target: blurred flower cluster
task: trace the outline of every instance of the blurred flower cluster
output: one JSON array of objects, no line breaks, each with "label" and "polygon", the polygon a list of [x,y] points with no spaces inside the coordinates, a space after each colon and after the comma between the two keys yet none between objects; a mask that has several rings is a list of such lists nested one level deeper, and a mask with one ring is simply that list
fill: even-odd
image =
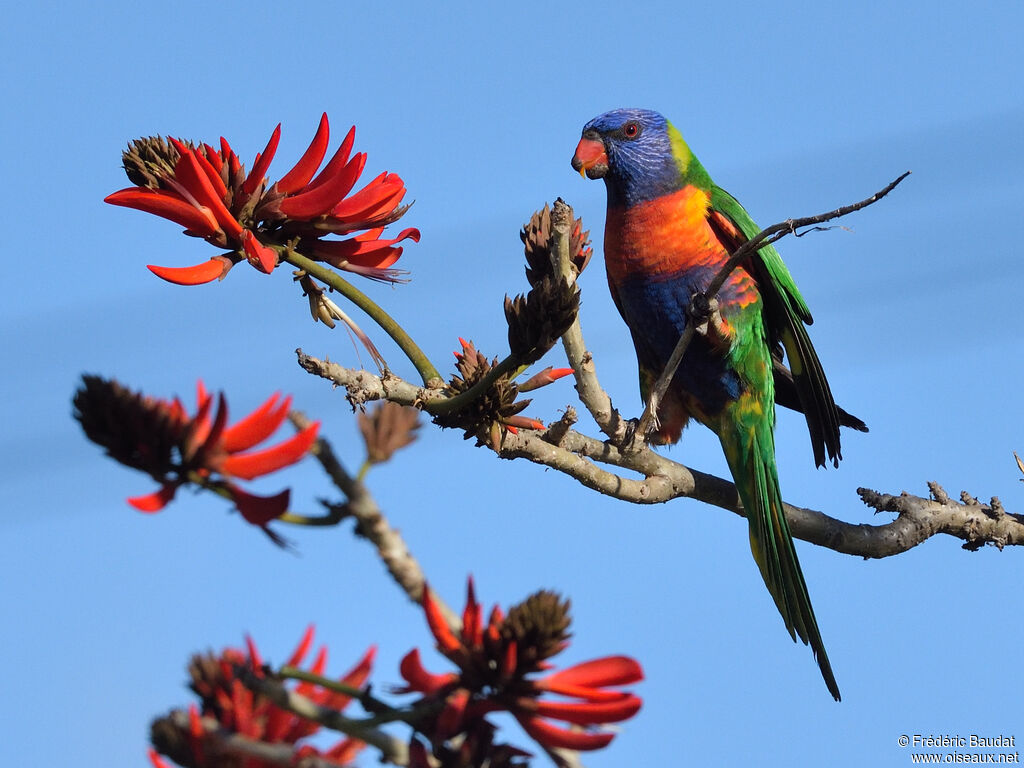
[{"label": "blurred flower cluster", "polygon": [[247,493],[234,481],[255,479],[295,463],[307,454],[316,438],[319,421],[272,447],[255,451],[249,450],[275,433],[287,417],[292,398],[273,395],[249,415],[228,427],[228,405],[222,392],[215,401],[200,379],[197,385],[197,410],[190,416],[179,399],[165,400],[130,391],[116,381],[87,374],[73,399],[74,414],[89,439],[105,448],[108,455],[122,464],[147,473],[161,485],[154,493],[128,498],[128,503],[142,512],[157,512],[173,499],[180,487],[190,484],[213,490],[233,502],[246,521],[261,528],[280,544],[280,540],[266,525],[284,513],[289,505],[290,489],[268,497]]},{"label": "blurred flower cluster", "polygon": [[[151,726],[151,739],[156,750],[151,751],[151,760],[157,768],[168,767],[157,750],[186,768],[275,768],[280,762],[257,757],[261,745],[288,745],[291,764],[301,765],[304,758],[317,757],[321,765],[349,766],[365,745],[360,741],[346,737],[324,751],[302,741],[321,730],[317,723],[281,708],[266,697],[251,690],[243,683],[242,676],[266,677],[263,661],[252,639],[246,637],[246,650],[228,648],[218,653],[195,654],[189,665],[190,687],[200,700],[199,706],[190,705],[186,725],[173,716],[158,718]],[[302,681],[293,690],[321,706],[340,711],[350,702],[351,696]],[[376,650],[372,648],[339,680],[343,686],[357,690],[365,684],[370,674]],[[284,666],[296,667],[302,663],[312,647],[314,631],[311,625]],[[322,647],[308,670],[314,675],[322,676],[327,664],[327,650]],[[241,736],[249,748],[232,751],[230,741],[222,737],[227,734]],[[216,729],[222,738],[211,739],[207,733]]]}]

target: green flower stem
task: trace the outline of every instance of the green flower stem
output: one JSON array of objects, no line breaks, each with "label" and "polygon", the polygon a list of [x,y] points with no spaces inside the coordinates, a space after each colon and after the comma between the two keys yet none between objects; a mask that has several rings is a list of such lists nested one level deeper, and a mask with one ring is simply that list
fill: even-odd
[{"label": "green flower stem", "polygon": [[328,690],[345,695],[354,699],[361,699],[364,693],[362,689],[309,672],[293,666],[284,665],[276,672],[279,677],[287,679],[294,679],[311,683]]},{"label": "green flower stem", "polygon": [[345,516],[333,512],[322,516],[309,516],[291,512],[290,511],[282,514],[275,520],[294,525],[314,527],[327,527],[337,525]]},{"label": "green flower stem", "polygon": [[295,667],[284,665],[275,674],[281,678],[298,680],[311,683],[327,690],[347,696],[360,702],[367,711],[371,713],[371,717],[352,721],[360,724],[361,727],[371,728],[376,726],[398,721],[413,722],[439,707],[436,702],[426,702],[425,706],[397,709],[374,697],[365,690]]},{"label": "green flower stem", "polygon": [[[296,525],[325,527],[337,525],[345,516],[335,512],[330,512],[326,515],[320,516],[309,516],[287,511],[274,520]],[[226,485],[218,481],[212,481],[196,472],[190,472],[187,477],[190,482],[229,501],[234,501],[231,493]]]},{"label": "green flower stem", "polygon": [[443,400],[427,402],[423,406],[425,410],[432,414],[440,414],[450,412],[464,407],[478,398],[492,386],[498,379],[519,367],[521,361],[517,355],[509,355],[496,366],[491,369],[487,374],[467,390],[455,396]]},{"label": "green flower stem", "polygon": [[280,254],[284,260],[320,280],[351,301],[370,316],[396,343],[416,368],[425,386],[432,386],[443,381],[439,373],[424,353],[398,323],[370,298],[331,269],[300,254],[288,247],[283,247]]}]

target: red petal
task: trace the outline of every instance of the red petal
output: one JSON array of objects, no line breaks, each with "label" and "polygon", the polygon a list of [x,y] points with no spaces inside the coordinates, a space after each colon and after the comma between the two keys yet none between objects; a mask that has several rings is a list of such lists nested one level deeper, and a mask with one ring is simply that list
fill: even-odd
[{"label": "red petal", "polygon": [[285,663],[288,666],[298,666],[302,661],[308,652],[313,642],[315,628],[313,624],[310,624],[304,634],[295,650]]},{"label": "red petal", "polygon": [[437,737],[448,738],[463,731],[463,720],[466,707],[469,702],[469,690],[459,689],[449,696],[444,707],[438,717],[436,723]]},{"label": "red petal", "polygon": [[228,417],[228,410],[223,392],[218,394],[218,403],[217,412],[202,445],[203,451],[216,451],[223,432],[224,427]]},{"label": "red petal", "polygon": [[503,418],[502,422],[507,428],[515,434],[514,430],[518,428],[538,430],[542,430],[545,428],[543,423],[535,419],[528,417],[514,415]]},{"label": "red petal", "polygon": [[467,597],[462,619],[463,623],[461,634],[467,646],[474,647],[480,646],[482,642],[482,608],[476,601],[472,576],[467,580]]},{"label": "red petal", "polygon": [[[218,167],[214,166],[213,162],[208,159],[205,154],[195,151],[194,155],[207,176],[219,198],[223,201],[227,194],[227,188],[220,174],[219,164],[219,156],[218,159]],[[213,148],[208,145],[204,145],[204,149],[213,157],[217,157],[216,152]]]},{"label": "red petal", "polygon": [[250,196],[263,180],[276,152],[281,132],[280,122],[275,129],[263,152],[257,156],[252,169],[242,185],[242,191]]},{"label": "red petal", "polygon": [[234,717],[234,730],[241,735],[255,737],[259,736],[258,728],[253,718],[253,694],[243,686],[240,680],[234,679],[232,683],[232,713]]},{"label": "red petal", "polygon": [[508,680],[512,678],[518,666],[518,643],[514,640],[510,640],[505,650],[505,654],[501,671],[504,678]]},{"label": "red petal", "polygon": [[287,195],[305,186],[311,179],[323,160],[329,140],[329,125],[326,111],[322,116],[316,133],[311,143],[296,165],[277,182],[277,190]]},{"label": "red petal", "polygon": [[381,198],[377,204],[369,207],[363,211],[361,215],[367,222],[390,214],[400,205],[407,191],[401,179],[391,174],[391,177],[397,179],[397,184],[394,185],[394,192],[388,196]]},{"label": "red petal", "polygon": [[538,686],[548,690],[557,691],[556,686],[581,686],[594,688],[635,683],[643,680],[643,672],[639,663],[633,659],[625,656],[610,656],[581,663],[555,673],[537,682]]},{"label": "red petal", "polygon": [[398,191],[404,189],[404,184],[399,180],[395,182],[385,182],[386,172],[371,181],[363,188],[337,205],[331,212],[332,216],[339,219],[352,218],[365,209],[379,205],[381,201],[393,195]]},{"label": "red petal", "polygon": [[173,498],[177,489],[177,485],[173,484],[165,484],[157,491],[147,495],[131,497],[126,500],[130,505],[141,512],[154,513],[163,509]]},{"label": "red petal", "polygon": [[194,266],[178,268],[147,265],[148,269],[157,276],[169,282],[179,285],[197,285],[209,283],[223,277],[226,271],[224,264],[225,260],[220,257],[213,257],[208,261]]},{"label": "red petal", "polygon": [[245,639],[250,662],[253,669],[260,667],[263,663],[262,658],[255,643],[250,635],[246,634]]},{"label": "red petal", "polygon": [[426,694],[432,694],[457,680],[458,676],[453,673],[438,675],[430,673],[423,667],[418,649],[413,649],[403,657],[400,663],[400,673],[402,677],[408,684],[410,690]]},{"label": "red petal", "polygon": [[526,392],[546,386],[563,377],[571,374],[574,372],[572,368],[555,368],[549,366],[531,377],[526,381],[520,384],[518,388],[520,392]]},{"label": "red petal", "polygon": [[503,622],[504,618],[503,612],[499,606],[495,605],[492,609],[489,617],[487,629],[487,637],[493,643],[497,643],[500,639],[500,627]]},{"label": "red petal", "polygon": [[[370,674],[377,650],[376,646],[371,646],[360,660],[343,676],[338,681],[352,688],[362,688]],[[350,702],[351,697],[345,694],[327,691],[321,703],[326,706],[336,710],[341,710]]]},{"label": "red petal", "polygon": [[366,155],[358,152],[349,162],[330,179],[325,179],[323,183],[309,190],[285,199],[280,203],[280,211],[292,219],[301,220],[308,220],[326,213],[343,199],[358,178],[365,164]]},{"label": "red petal", "polygon": [[431,591],[428,585],[424,584],[422,602],[427,621],[441,651],[446,654],[451,653],[460,648],[461,644],[452,631],[439,607],[433,599]]},{"label": "red petal", "polygon": [[194,150],[180,156],[175,166],[175,179],[185,187],[196,199],[201,204],[209,208],[220,226],[229,236],[237,238],[243,231],[242,227],[225,206],[223,196],[218,194],[199,161]]},{"label": "red petal", "polygon": [[550,748],[559,748],[586,751],[599,749],[608,745],[613,739],[615,734],[610,732],[599,732],[570,730],[561,728],[539,718],[517,715],[518,720],[525,731],[540,744]]},{"label": "red petal", "polygon": [[257,269],[266,274],[270,274],[278,264],[278,256],[276,251],[260,242],[250,230],[246,229],[241,232],[241,240],[248,262]]},{"label": "red petal", "polygon": [[641,707],[642,699],[630,694],[623,694],[619,700],[604,702],[561,702],[539,701],[535,702],[537,715],[565,721],[579,725],[590,725],[623,721],[635,715]]},{"label": "red petal", "polygon": [[163,758],[152,748],[148,748],[148,756],[154,768],[171,768],[170,764],[163,760]]},{"label": "red petal", "polygon": [[275,393],[257,409],[241,420],[224,431],[222,438],[222,447],[229,453],[234,453],[246,450],[266,439],[277,430],[286,417],[292,400],[291,396],[285,398],[275,410],[280,393]]},{"label": "red petal", "polygon": [[194,704],[189,705],[189,743],[193,758],[196,762],[196,764],[201,765],[205,763],[203,740],[205,733],[198,707]]},{"label": "red petal", "polygon": [[348,161],[349,154],[354,144],[355,126],[352,126],[341,144],[325,167],[321,171],[316,178],[311,181],[302,191],[309,191],[320,186],[342,170]]},{"label": "red petal", "polygon": [[[226,152],[223,156],[220,152],[210,145],[203,143],[205,157],[215,169],[222,183],[224,182],[224,171],[225,159],[229,156]],[[226,186],[225,188],[225,196],[226,194]]]},{"label": "red petal", "polygon": [[349,765],[366,745],[364,742],[351,738],[345,738],[325,752],[322,756],[340,765]]},{"label": "red petal", "polygon": [[250,494],[232,485],[230,489],[233,501],[245,520],[251,524],[263,527],[287,511],[290,499],[290,488],[274,496],[264,497]]},{"label": "red petal", "polygon": [[342,259],[358,265],[370,267],[390,266],[393,260],[385,264],[386,256],[396,250],[389,247],[408,238],[418,243],[421,234],[417,228],[408,228],[401,231],[396,237],[389,239],[376,239],[366,240],[363,235],[339,241],[327,240],[317,241],[313,250],[318,257],[330,257],[323,260]]},{"label": "red petal", "polygon": [[309,450],[316,438],[320,422],[315,422],[285,441],[265,450],[249,453],[229,455],[219,469],[224,474],[250,480],[263,475],[271,473],[300,460]]},{"label": "red petal", "polygon": [[175,193],[161,190],[152,190],[134,187],[117,191],[104,198],[104,202],[115,205],[132,208],[156,215],[174,222],[199,236],[208,237],[219,231],[216,219],[208,208],[198,208]]},{"label": "red petal", "polygon": [[[208,393],[202,380],[200,378],[197,382],[197,410],[195,415],[191,420],[191,431],[187,439],[191,450],[189,455],[194,455],[196,446],[205,443],[211,432],[212,423],[209,418],[209,412],[212,406],[212,396]],[[223,400],[222,392],[218,404],[218,418],[220,414],[220,409],[227,406]]]},{"label": "red petal", "polygon": [[369,647],[364,656],[339,680],[343,683],[352,687],[363,687],[370,674],[377,650],[377,647],[374,645]]},{"label": "red petal", "polygon": [[[318,691],[314,683],[307,681],[301,681],[295,690],[301,694],[309,697],[318,703],[322,703],[326,696],[327,692],[322,690]],[[321,647],[318,652],[310,669],[313,674],[322,675],[326,667],[327,657],[327,647]]]}]

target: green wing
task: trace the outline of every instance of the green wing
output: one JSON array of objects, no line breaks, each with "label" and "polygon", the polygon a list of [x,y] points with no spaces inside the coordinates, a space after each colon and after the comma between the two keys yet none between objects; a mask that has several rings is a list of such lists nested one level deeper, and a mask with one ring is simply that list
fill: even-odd
[{"label": "green wing", "polygon": [[[796,387],[798,400],[806,418],[816,465],[825,466],[825,454],[837,467],[841,457],[840,416],[823,369],[805,328],[813,322],[812,316],[789,271],[774,246],[765,245],[744,266],[757,282],[763,301],[766,325],[772,344],[784,347]],[[731,253],[761,230],[736,199],[720,187],[712,186],[709,222],[721,241]]]}]

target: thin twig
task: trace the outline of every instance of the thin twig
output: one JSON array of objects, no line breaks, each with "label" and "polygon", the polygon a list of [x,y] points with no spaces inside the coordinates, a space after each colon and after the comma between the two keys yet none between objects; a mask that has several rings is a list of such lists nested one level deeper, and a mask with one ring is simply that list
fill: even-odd
[{"label": "thin twig", "polygon": [[[604,434],[614,441],[619,442],[625,434],[626,422],[612,404],[611,398],[599,384],[592,355],[587,351],[583,337],[578,313],[573,323],[563,335],[562,340],[568,363],[573,370],[577,391],[581,401]],[[569,252],[574,215],[572,208],[559,198],[553,205],[551,216],[551,251],[555,277],[566,280],[570,286],[577,280]]]},{"label": "thin twig", "polygon": [[[863,209],[883,198],[912,172],[907,171],[874,195],[859,202],[841,207],[819,215],[789,220],[774,225],[763,230],[740,246],[719,270],[702,295],[705,301],[715,298],[729,276],[751,253],[775,242],[788,234],[796,234],[797,229],[829,221]],[[657,423],[656,412],[696,331],[697,319],[692,317],[687,324],[664,369],[651,391],[635,434],[637,443],[642,443]]]},{"label": "thin twig", "polygon": [[[524,458],[566,474],[582,484],[605,495],[640,504],[662,503],[678,497],[689,497],[743,515],[734,484],[724,479],[694,470],[645,448],[639,452],[629,452],[561,425],[558,438],[550,442],[543,435],[529,429],[506,435],[499,454],[503,458]],[[897,519],[884,525],[850,524],[817,511],[789,505],[784,506],[794,536],[841,553],[870,558],[881,558],[905,552],[940,532],[956,537],[975,547],[988,542],[997,546],[1024,545],[1024,516],[1003,512],[994,516],[991,509],[970,497],[963,504],[949,500],[945,503],[909,495],[893,496],[864,491],[861,498],[875,509],[898,512]],[[383,398],[406,405],[415,404],[423,389],[392,376],[383,379],[365,371],[356,371],[310,357],[299,350],[299,362],[306,370],[345,388],[352,403]],[[635,479],[599,467],[600,463],[642,474],[643,479]]]},{"label": "thin twig", "polygon": [[[263,765],[291,768],[299,764],[304,768],[337,768],[336,762],[313,755],[303,755],[301,761],[297,763],[297,751],[294,745],[286,743],[270,743],[252,739],[220,727],[211,717],[204,717],[199,720],[203,728],[203,744],[204,754],[211,764],[218,764],[216,758],[223,756],[253,759]],[[151,727],[154,734],[171,730],[179,735],[180,741],[186,741],[191,736],[191,726],[188,712],[176,710],[156,720]],[[156,736],[154,746],[160,740]]]},{"label": "thin twig", "polygon": [[238,678],[247,688],[270,699],[277,706],[303,718],[310,720],[330,729],[365,742],[379,750],[383,761],[402,766],[408,765],[408,748],[406,743],[385,732],[373,727],[369,727],[364,721],[346,717],[336,710],[318,704],[309,698],[286,687],[282,683],[244,671]]}]

